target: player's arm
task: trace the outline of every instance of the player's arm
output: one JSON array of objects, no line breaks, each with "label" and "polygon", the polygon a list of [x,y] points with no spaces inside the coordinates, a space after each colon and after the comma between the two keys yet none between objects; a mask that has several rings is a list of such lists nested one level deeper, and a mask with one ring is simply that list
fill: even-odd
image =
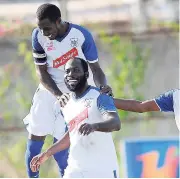
[{"label": "player's arm", "polygon": [[120,130],[121,126],[120,119],[117,112],[116,108],[114,104],[113,98],[107,95],[103,94],[102,94],[98,97],[97,102],[97,106],[99,111],[101,115],[104,120],[103,122],[95,123],[96,129],[96,131],[107,132],[117,131]]},{"label": "player's arm", "polygon": [[163,94],[160,95],[154,99],[141,102],[141,101],[134,100],[122,99],[114,99],[114,102],[117,109],[119,109],[127,111],[138,112],[140,113],[154,111],[160,111],[167,112],[174,111],[173,106],[173,91],[175,90],[170,90],[172,91],[168,91]]},{"label": "player's arm", "polygon": [[66,132],[63,138],[55,143],[55,144],[50,147],[46,152],[49,157],[55,154],[56,153],[66,149],[69,147],[70,147],[70,143],[69,132]]},{"label": "player's arm", "polygon": [[83,31],[84,31],[85,40],[82,47],[82,50],[86,58],[93,75],[93,79],[95,84],[98,88],[104,87],[104,89],[102,89],[102,92],[112,94],[112,90],[111,89],[107,84],[106,76],[105,75],[99,64],[98,59],[98,54],[96,46],[93,38],[90,32],[84,29]]},{"label": "player's arm", "polygon": [[43,86],[47,89],[54,95],[57,97],[59,97],[63,94],[62,93],[59,89],[54,81],[51,77],[49,73],[47,71],[47,65],[37,65],[36,63],[36,72],[39,79],[41,83],[42,85],[43,83]]},{"label": "player's arm", "polygon": [[47,66],[46,61],[47,61],[46,56],[46,54],[44,50],[40,44],[38,40],[38,29],[34,29],[32,33],[32,44],[33,52],[34,62],[36,66],[36,72],[38,77],[40,81],[46,89],[47,89],[53,94],[57,97],[62,95],[62,93],[57,86],[54,81],[51,77],[47,70]]},{"label": "player's arm", "polygon": [[122,110],[136,112],[140,113],[154,111],[159,111],[160,109],[156,103],[155,100],[151,100],[143,101],[144,102],[136,100],[124,99],[114,99],[114,102],[117,109],[121,109]]},{"label": "player's arm", "polygon": [[34,172],[38,171],[41,164],[42,164],[53,155],[58,152],[66,149],[70,146],[70,143],[69,132],[67,132],[62,139],[58,141],[53,145],[46,151],[34,157],[33,158],[30,163],[31,170]]},{"label": "player's arm", "polygon": [[80,126],[82,127],[79,128],[79,132],[84,135],[88,135],[92,132],[96,131],[103,132],[111,132],[120,130],[121,128],[120,118],[119,117],[116,110],[112,97],[109,96],[104,94],[101,94],[98,98],[97,102],[97,106],[101,115],[104,120],[103,122],[93,123],[95,124],[90,124],[86,123]]},{"label": "player's arm", "polygon": [[101,92],[104,93],[109,94],[107,95],[113,96],[113,93],[111,88],[108,84],[107,86],[107,83],[105,75],[98,62],[94,62],[96,63],[89,63],[89,65],[91,69],[93,74],[93,78],[95,83],[98,88],[100,88]]},{"label": "player's arm", "polygon": [[107,85],[107,82],[106,77],[98,62],[94,62],[96,63],[89,63],[90,68],[93,74],[93,77],[95,85],[99,88],[102,86]]},{"label": "player's arm", "polygon": [[95,131],[104,132],[108,132],[119,131],[121,129],[121,125],[119,117],[117,113],[115,112],[106,112],[103,116],[103,117],[105,121],[103,122],[96,123],[94,124],[95,128]]}]

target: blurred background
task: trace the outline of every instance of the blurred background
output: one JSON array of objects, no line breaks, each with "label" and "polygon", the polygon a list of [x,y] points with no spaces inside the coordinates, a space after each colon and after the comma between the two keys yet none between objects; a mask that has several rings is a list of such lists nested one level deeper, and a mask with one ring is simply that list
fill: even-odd
[{"label": "blurred background", "polygon": [[[153,98],[170,89],[179,88],[179,45],[178,41],[179,23],[179,0],[66,0],[0,0],[0,177],[11,177],[16,178],[26,177],[24,157],[26,145],[27,133],[23,124],[22,120],[29,111],[33,95],[38,85],[38,80],[35,73],[34,65],[31,50],[31,35],[32,29],[36,26],[35,21],[35,12],[39,5],[46,2],[53,3],[59,6],[62,12],[62,19],[68,21],[85,26],[92,32],[98,48],[100,63],[108,78],[109,83],[112,87],[116,97],[125,98],[132,98],[142,100]],[[122,121],[122,130],[113,134],[119,161],[120,171],[121,177],[168,177],[170,178],[179,177],[179,133],[174,120],[174,115],[170,113],[162,113],[158,112],[154,113],[138,114],[129,112],[119,111],[120,117]],[[54,160],[49,160],[41,169],[41,177],[49,178],[58,177],[58,170]],[[45,149],[52,144],[52,138],[49,136],[43,149]]]}]

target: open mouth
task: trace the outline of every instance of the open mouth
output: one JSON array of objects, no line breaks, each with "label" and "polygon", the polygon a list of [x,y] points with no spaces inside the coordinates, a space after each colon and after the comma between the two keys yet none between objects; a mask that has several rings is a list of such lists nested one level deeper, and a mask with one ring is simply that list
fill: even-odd
[{"label": "open mouth", "polygon": [[78,80],[76,79],[67,79],[68,84],[71,85],[76,85],[78,82]]}]

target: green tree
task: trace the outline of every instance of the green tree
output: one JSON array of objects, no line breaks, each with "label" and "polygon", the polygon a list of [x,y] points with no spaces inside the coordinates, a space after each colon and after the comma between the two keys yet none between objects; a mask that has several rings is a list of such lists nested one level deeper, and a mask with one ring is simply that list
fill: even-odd
[{"label": "green tree", "polygon": [[[120,38],[122,37],[116,35],[111,37],[107,36],[104,34],[102,34],[101,37],[103,44],[107,45],[112,56],[112,58],[111,62],[108,66],[106,73],[113,90],[115,97],[124,98],[130,98],[139,99],[139,100],[143,98],[139,90],[139,88],[143,82],[144,78],[144,73],[145,71],[148,58],[149,50],[147,49],[143,49],[142,47],[135,43],[129,38]],[[126,119],[134,116],[138,116],[134,113],[130,113],[125,111],[119,111],[120,115],[122,119]]]}]

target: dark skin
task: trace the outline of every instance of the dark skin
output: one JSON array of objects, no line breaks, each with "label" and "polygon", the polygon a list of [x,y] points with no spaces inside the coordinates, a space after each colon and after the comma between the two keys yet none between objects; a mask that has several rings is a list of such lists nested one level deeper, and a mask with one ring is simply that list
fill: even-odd
[{"label": "dark skin", "polygon": [[[78,59],[72,59],[74,60],[69,60],[65,66],[65,81],[66,85],[69,85],[74,91],[75,97],[79,97],[80,96],[87,90],[89,86],[87,82],[82,86],[78,89],[75,89],[75,87],[80,81],[83,78],[84,74],[87,79],[89,75],[89,73],[88,72],[84,72],[84,70],[81,63]],[[108,112],[104,115],[102,115],[102,118],[104,118],[104,122],[100,122],[92,124],[86,123],[82,124],[78,130],[81,135],[88,135],[93,132],[97,131],[102,132],[111,132],[120,130],[120,120],[118,114],[115,112]],[[67,132],[62,139],[57,142],[45,152],[38,155],[33,158],[30,164],[31,166],[31,170],[34,172],[38,171],[41,164],[43,163],[50,157],[56,153],[65,149],[70,146],[70,141],[69,132]]]},{"label": "dark skin", "polygon": [[142,113],[144,112],[159,111],[160,111],[160,110],[158,106],[154,100],[141,101],[126,99],[114,99],[114,102],[117,109],[119,109],[127,111]]},{"label": "dark skin", "polygon": [[[57,86],[56,84],[47,70],[47,65],[36,65],[36,72],[39,79],[41,83],[47,89],[54,95],[56,96],[59,101],[61,106],[63,106],[67,103],[69,96],[68,98],[68,94],[63,94]],[[58,36],[62,36],[67,32],[69,25],[68,23],[62,21],[61,18],[57,19],[57,21],[55,22],[50,21],[47,17],[46,19],[40,20],[37,19],[37,24],[43,35],[47,37],[51,40],[53,40]],[[89,63],[90,69],[92,70],[93,76],[94,81],[96,86],[100,88],[102,93],[106,93],[110,95],[114,95],[112,94],[112,90],[106,83],[106,79],[105,75],[100,66],[98,62],[94,62],[96,63]],[[29,135],[29,139],[36,140],[44,140],[45,138],[45,136],[37,136],[30,134]]]}]

